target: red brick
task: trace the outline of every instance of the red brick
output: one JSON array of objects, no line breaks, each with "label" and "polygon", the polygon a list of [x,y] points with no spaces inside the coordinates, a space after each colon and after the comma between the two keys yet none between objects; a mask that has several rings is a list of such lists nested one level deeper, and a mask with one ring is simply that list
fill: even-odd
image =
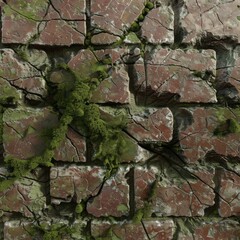
[{"label": "red brick", "polygon": [[220,176],[219,196],[220,194],[219,202],[220,200],[219,207],[219,213],[221,217],[227,217],[235,215],[236,216],[240,216],[240,176],[236,173],[228,171],[224,169],[222,169],[219,178]]},{"label": "red brick", "polygon": [[126,6],[126,2],[123,0],[108,0],[100,2],[96,0],[91,0],[91,10],[94,14],[92,16],[92,23],[96,30],[96,34],[99,34],[99,32],[104,32],[106,36],[102,39],[104,42],[100,41],[100,39],[95,38],[94,41],[95,44],[106,44],[105,39],[107,38],[107,34],[109,35],[107,43],[111,43],[116,41],[120,38],[118,37],[123,35],[125,30],[130,27],[132,23],[136,20],[141,13],[144,8],[145,0],[136,0],[129,2]]},{"label": "red brick", "polygon": [[146,54],[146,66],[143,65],[140,60],[134,66],[136,72],[131,79],[134,84],[135,92],[137,95],[137,101],[139,104],[160,105],[164,103],[174,102],[203,103],[216,102],[216,92],[211,82],[216,74],[216,58],[214,50],[205,50],[201,51],[194,49],[184,51],[179,49],[173,50],[166,48],[160,48]]},{"label": "red brick", "polygon": [[232,133],[228,125],[229,119],[238,123],[240,118],[240,114],[238,110],[233,110],[226,108],[189,108],[187,109],[181,108],[176,115],[178,119],[179,131],[179,135],[180,145],[183,151],[183,154],[188,162],[194,163],[199,160],[205,158],[209,153],[214,152],[220,155],[232,157],[236,157],[239,156],[239,135],[238,131]]},{"label": "red brick", "polygon": [[149,12],[145,18],[141,27],[142,33],[143,38],[144,38],[150,43],[156,44],[163,43],[173,43],[174,41],[174,34],[173,29],[174,21],[174,17],[172,8],[165,2],[164,1],[161,4],[160,8],[153,9]]},{"label": "red brick", "polygon": [[28,230],[29,231],[32,225],[32,223],[28,222],[24,222],[17,220],[13,221],[5,222],[4,227],[4,240],[10,240],[14,239],[19,240],[31,240],[34,238],[29,234]]},{"label": "red brick", "polygon": [[47,1],[32,1],[18,2],[10,0],[3,7],[2,26],[2,43],[18,43],[25,44],[29,42],[42,45],[60,45],[69,46],[73,44],[82,44],[84,43],[86,27],[85,24],[85,2],[81,0],[75,0],[70,2],[69,0],[65,1],[64,4],[57,1],[52,1],[53,8]]},{"label": "red brick", "polygon": [[62,202],[67,202],[74,201],[79,203],[83,200],[85,200],[90,197],[96,195],[101,187],[102,182],[104,178],[105,171],[99,167],[79,166],[71,165],[67,167],[52,167],[50,175],[50,191],[51,199],[52,203],[56,204],[60,204]]},{"label": "red brick", "polygon": [[145,220],[141,223],[137,223],[125,222],[120,223],[112,224],[108,222],[100,222],[94,221],[91,225],[91,232],[92,236],[96,238],[101,237],[107,237],[112,239],[116,238],[118,239],[131,240],[135,240],[137,236],[137,238],[143,240],[151,239],[158,240],[172,240],[175,228],[173,221],[169,219],[170,220]]},{"label": "red brick", "polygon": [[179,23],[184,32],[183,39],[183,43],[195,43],[198,39],[207,34],[211,35],[222,38],[229,36],[239,41],[239,37],[240,37],[238,29],[240,25],[240,22],[238,18],[239,14],[238,1],[231,1],[223,2],[218,0],[210,1],[200,0],[192,2],[187,0],[185,0],[182,8],[180,11],[180,19]]},{"label": "red brick", "polygon": [[[149,215],[154,214],[158,216],[204,216],[204,209],[210,206],[214,205],[214,199],[215,195],[213,190],[214,184],[211,179],[211,186],[205,184],[204,179],[192,178],[188,178],[186,175],[186,178],[182,179],[180,174],[178,178],[173,174],[169,174],[166,176],[162,175],[155,169],[148,170],[141,167],[135,168],[135,193],[136,207],[140,209],[144,207],[144,202],[149,202]],[[195,175],[200,176],[207,176],[207,178],[213,179],[213,173],[208,171],[199,169],[200,170],[195,171]],[[160,181],[156,179],[156,174],[160,175],[161,179]],[[155,193],[151,196],[153,191]]]},{"label": "red brick", "polygon": [[171,141],[173,132],[173,117],[172,113],[169,108],[164,108],[158,109],[152,108],[148,108],[146,111],[132,116],[132,120],[130,122],[127,127],[127,131],[136,139],[141,142],[167,142]]},{"label": "red brick", "polygon": [[129,187],[127,183],[127,178],[126,180],[125,176],[129,170],[130,169],[123,168],[119,168],[118,172],[104,183],[103,188],[102,188],[100,193],[87,203],[87,212],[96,217],[107,216],[112,216],[116,217],[127,216],[129,215]]},{"label": "red brick", "polygon": [[195,229],[194,234],[194,239],[199,240],[238,240],[240,236],[240,226],[238,222],[230,220],[221,220],[218,222],[211,222],[213,223],[202,222],[200,226]]}]

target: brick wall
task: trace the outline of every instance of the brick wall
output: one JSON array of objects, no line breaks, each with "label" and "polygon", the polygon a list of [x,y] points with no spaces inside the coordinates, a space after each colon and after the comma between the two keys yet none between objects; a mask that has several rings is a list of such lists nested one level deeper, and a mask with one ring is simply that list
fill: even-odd
[{"label": "brick wall", "polygon": [[[3,187],[0,193],[0,239],[8,240],[49,239],[124,239],[128,240],[207,239],[240,239],[240,96],[240,2],[236,0],[231,1],[179,0],[128,0],[31,0],[21,1],[7,0],[0,1],[1,11],[0,76],[1,137],[0,179]],[[88,76],[88,80],[99,82],[84,105],[99,106],[101,119],[116,135],[107,143],[110,149],[116,147],[120,136],[124,143],[124,150],[114,155],[120,160],[114,165],[106,159],[96,160],[98,145],[81,127],[83,117],[69,123],[63,140],[54,150],[50,167],[40,161],[36,166],[30,161],[37,156],[41,156],[51,143],[49,139],[53,129],[58,125],[64,112],[54,101],[54,95],[61,86],[75,81],[73,72],[83,78],[95,62],[100,63],[107,74],[100,81]],[[119,130],[115,129],[124,117],[127,123]],[[16,177],[11,161],[20,172]],[[25,171],[22,164],[29,166],[30,171]],[[74,90],[67,91],[70,95]]]}]

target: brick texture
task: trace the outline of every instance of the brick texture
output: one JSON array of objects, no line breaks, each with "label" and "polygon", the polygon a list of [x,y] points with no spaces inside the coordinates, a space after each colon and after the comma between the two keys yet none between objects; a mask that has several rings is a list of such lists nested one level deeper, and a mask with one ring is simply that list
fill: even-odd
[{"label": "brick texture", "polygon": [[66,240],[100,239],[129,240],[172,240],[240,240],[240,45],[240,0],[219,1],[191,0],[104,0],[100,1],[94,0],[0,0],[1,33],[0,38],[0,239],[7,240],[61,239]]}]

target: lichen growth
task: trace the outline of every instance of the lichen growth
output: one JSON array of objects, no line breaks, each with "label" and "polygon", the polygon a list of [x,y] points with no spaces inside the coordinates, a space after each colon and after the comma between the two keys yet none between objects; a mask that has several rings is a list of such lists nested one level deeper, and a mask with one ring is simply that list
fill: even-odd
[{"label": "lichen growth", "polygon": [[39,166],[52,167],[52,160],[54,156],[54,152],[65,138],[70,123],[80,126],[86,137],[96,144],[94,159],[103,162],[103,163],[107,169],[106,178],[110,177],[117,169],[119,165],[121,152],[122,153],[126,145],[121,130],[124,126],[123,121],[121,121],[117,124],[109,124],[102,119],[98,105],[90,102],[91,94],[97,87],[101,81],[108,77],[107,67],[98,61],[97,63],[91,65],[91,68],[85,70],[86,74],[74,71],[64,64],[57,67],[69,72],[73,77],[74,81],[65,81],[55,86],[55,90],[53,98],[53,105],[61,114],[58,126],[51,131],[51,140],[42,155],[23,160],[8,155],[4,160],[10,170],[9,177],[13,178],[0,182],[0,190],[6,189],[12,183],[17,179],[25,176],[30,172]]}]

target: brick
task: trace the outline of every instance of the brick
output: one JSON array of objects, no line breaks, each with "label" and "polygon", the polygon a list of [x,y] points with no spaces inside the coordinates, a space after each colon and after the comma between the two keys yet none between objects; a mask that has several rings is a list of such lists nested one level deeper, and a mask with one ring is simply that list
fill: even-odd
[{"label": "brick", "polygon": [[202,239],[206,240],[211,239],[221,240],[234,239],[238,240],[240,235],[240,226],[238,222],[231,220],[221,220],[218,222],[214,222],[210,223],[206,222],[202,222],[200,226],[195,229],[194,234],[194,239],[198,240]]},{"label": "brick", "polygon": [[[50,108],[42,108],[41,110],[37,109],[20,107],[17,109],[8,109],[4,112],[3,116],[4,124],[3,129],[3,133],[4,151],[6,156],[11,156],[22,159],[28,159],[34,156],[41,155],[44,151],[48,145],[51,137],[46,134],[51,128],[55,128],[58,123],[58,117],[56,113]],[[82,162],[86,161],[85,155],[86,153],[86,144],[84,138],[73,130],[69,129],[67,133],[66,138],[62,143],[55,151],[54,159],[61,161],[77,162],[82,161]]]},{"label": "brick", "polygon": [[96,103],[116,103],[125,104],[129,103],[130,93],[128,88],[129,84],[129,78],[127,73],[123,65],[118,65],[118,67],[114,67],[112,70],[111,75],[109,78],[103,80],[92,94],[91,102],[92,101]]},{"label": "brick", "polygon": [[19,220],[14,220],[16,221],[9,221],[4,223],[4,240],[10,240],[14,239],[19,240],[31,240],[34,238],[29,234],[28,230],[29,231],[32,225],[30,222],[23,222]]},{"label": "brick", "polygon": [[[15,52],[11,49],[2,49],[0,52],[1,56],[0,61],[0,65],[1,69],[0,74],[0,80],[8,82],[17,89],[25,90],[28,94],[28,97],[33,98],[37,100],[41,100],[41,97],[46,97],[47,94],[46,83],[42,76],[42,73],[30,64],[27,62],[21,61]],[[38,51],[40,62],[40,55],[45,59],[45,64],[47,64],[47,59],[43,52]],[[41,64],[39,61],[38,68]]]},{"label": "brick", "polygon": [[216,90],[212,87],[212,82],[216,74],[216,56],[214,50],[204,50],[200,51],[195,49],[184,51],[180,49],[173,50],[166,48],[159,48],[146,54],[145,67],[141,61],[137,61],[134,67],[134,71],[131,79],[133,83],[138,104],[153,105],[157,106],[166,103],[174,102],[201,103],[217,102],[216,95]]},{"label": "brick", "polygon": [[[213,190],[214,184],[212,179],[211,181],[211,186],[205,184],[204,179],[200,179],[187,176],[185,171],[186,178],[182,179],[180,173],[177,178],[173,173],[169,173],[167,176],[157,171],[157,169],[152,169],[148,170],[142,167],[135,168],[134,175],[135,195],[136,207],[139,209],[144,208],[144,202],[149,203],[148,213],[149,217],[153,214],[157,216],[204,216],[204,209],[214,205],[214,199],[215,195]],[[203,175],[213,179],[214,173],[199,169],[197,172],[199,176]],[[160,180],[155,177],[159,174]]]},{"label": "brick", "polygon": [[85,2],[81,0],[68,1],[68,0],[63,3],[58,1],[52,1],[50,5],[47,0],[43,1],[38,1],[36,0],[32,1],[18,2],[11,0],[1,8],[3,12],[2,21],[2,43],[18,43],[25,44],[29,42],[33,44],[46,45],[52,45],[69,46],[73,44],[83,44],[84,42],[86,32],[85,19]]},{"label": "brick", "polygon": [[142,37],[146,39],[149,43],[157,44],[164,43],[173,43],[174,41],[174,34],[173,30],[174,20],[174,14],[172,9],[170,5],[167,1],[161,1],[161,6],[155,9],[152,9],[146,16],[142,24],[141,29],[142,33]]},{"label": "brick", "polygon": [[101,187],[101,185],[105,175],[105,170],[99,167],[79,166],[72,165],[64,167],[52,167],[50,174],[50,191],[51,199],[52,203],[56,204],[60,204],[62,202],[70,202],[74,200],[76,203],[80,203],[80,202],[96,195]]},{"label": "brick", "polygon": [[218,38],[230,37],[237,40],[239,43],[239,37],[240,37],[238,29],[240,25],[240,22],[238,18],[239,14],[238,1],[222,1],[218,0],[210,1],[201,0],[194,2],[188,0],[184,0],[183,5],[180,11],[179,27],[183,29],[183,43],[196,43],[197,40],[209,34],[211,36]]},{"label": "brick", "polygon": [[[46,188],[46,184],[42,182],[47,180],[43,178],[42,179],[41,175],[37,175],[29,174],[27,177],[16,181],[10,188],[4,191],[0,192],[0,208],[3,214],[8,213],[20,213],[24,216],[29,218],[33,218],[35,216],[41,216],[43,211],[46,206],[46,192],[42,189]],[[0,168],[1,176],[7,172]]]},{"label": "brick", "polygon": [[159,109],[153,108],[149,108],[146,110],[141,112],[141,113],[133,115],[131,120],[127,127],[127,131],[136,139],[141,142],[167,142],[171,141],[172,137],[173,129],[173,117],[172,113],[169,108],[163,108]]},{"label": "brick", "polygon": [[176,115],[176,117],[178,124],[179,133],[178,137],[180,141],[180,145],[182,150],[183,150],[182,154],[185,158],[187,162],[194,163],[199,160],[203,159],[213,152],[220,155],[232,157],[236,157],[239,156],[239,133],[237,127],[239,123],[240,115],[239,111],[235,109],[221,108],[181,108]]},{"label": "brick", "polygon": [[[100,38],[105,41],[96,40],[98,36],[93,40],[94,44],[106,44],[105,40],[108,39],[106,43],[112,43],[118,40],[120,36],[124,35],[124,30],[130,27],[132,23],[136,20],[141,13],[144,8],[145,0],[136,0],[129,2],[126,6],[126,2],[123,0],[110,0],[102,1],[93,0],[91,3],[91,10],[93,13],[91,20],[93,25],[95,29],[95,34],[99,34],[99,32],[104,32],[104,38]],[[106,37],[108,33],[109,37]]]},{"label": "brick", "polygon": [[[89,74],[89,68],[91,69],[95,63],[99,61],[103,61],[107,60],[109,62],[107,66],[106,70],[109,70],[109,76],[101,82],[97,88],[93,91],[91,101],[97,103],[116,103],[125,104],[129,103],[130,94],[129,89],[129,79],[128,74],[123,64],[119,64],[115,67],[112,66],[112,64],[117,63],[121,63],[122,61],[121,56],[124,54],[125,50],[119,49],[120,51],[107,49],[105,50],[92,51],[88,50],[82,50],[69,61],[68,64],[70,68],[77,72],[81,72],[82,76],[84,73],[87,77]],[[90,67],[88,68],[86,67],[86,63]],[[83,61],[84,63],[84,69],[83,66]],[[91,75],[88,77],[92,77]]]},{"label": "brick", "polygon": [[218,90],[218,94],[220,98],[223,97],[227,100],[233,102],[239,102],[240,100],[240,82],[239,84],[240,76],[240,47],[236,48],[232,55],[232,58],[229,57],[225,59],[225,62],[221,65],[217,71],[218,76],[217,81]]},{"label": "brick", "polygon": [[87,203],[87,212],[92,215],[96,217],[107,216],[112,216],[116,217],[127,216],[129,215],[129,187],[127,183],[125,176],[130,169],[126,168],[121,167],[115,175],[105,181],[100,193],[92,199]]},{"label": "brick", "polygon": [[172,239],[174,234],[175,228],[173,221],[169,219],[170,220],[145,220],[141,223],[134,223],[128,222],[112,224],[108,222],[101,222],[93,221],[91,225],[91,232],[92,236],[96,238],[101,237],[107,237],[113,239],[115,238],[118,239],[132,240],[136,239],[136,235],[140,239],[145,240],[150,239],[159,240],[163,239],[168,240]]},{"label": "brick", "polygon": [[224,169],[222,169],[219,178],[220,176],[219,192],[218,192],[220,196],[219,201],[219,213],[221,217],[227,217],[235,215],[236,216],[240,216],[240,187],[239,189],[240,181],[240,176],[236,173],[228,171]]}]

